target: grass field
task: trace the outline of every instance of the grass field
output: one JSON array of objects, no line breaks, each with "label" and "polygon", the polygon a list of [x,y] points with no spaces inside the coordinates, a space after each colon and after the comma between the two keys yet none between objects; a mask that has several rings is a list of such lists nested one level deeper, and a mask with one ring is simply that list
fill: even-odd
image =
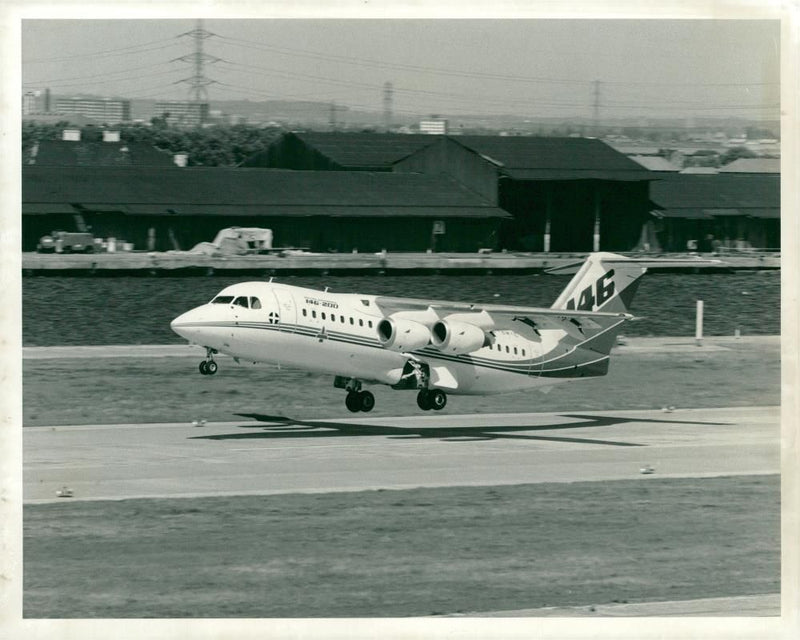
[{"label": "grass field", "polygon": [[[196,360],[188,358],[128,358],[124,359],[25,360],[23,364],[23,421],[25,426],[72,424],[189,421],[194,419],[231,420],[238,413],[282,414],[298,418],[330,418],[349,415],[344,406],[344,392],[333,388],[330,377],[265,366],[235,365],[230,358],[220,359],[220,372],[214,376],[200,376]],[[682,408],[755,405],[776,405],[780,403],[780,356],[778,343],[740,341],[734,350],[699,349],[689,352],[630,352],[613,355],[608,376],[553,387],[549,393],[523,392],[484,397],[451,397],[445,412],[454,413],[651,409],[671,405]],[[419,415],[414,392],[399,392],[380,386],[374,388],[377,405],[372,415]]]},{"label": "grass field", "polygon": [[449,613],[773,593],[779,591],[779,479],[776,475],[696,479],[645,479],[629,481],[226,498],[63,503],[24,507],[24,617],[278,617],[405,616]]}]

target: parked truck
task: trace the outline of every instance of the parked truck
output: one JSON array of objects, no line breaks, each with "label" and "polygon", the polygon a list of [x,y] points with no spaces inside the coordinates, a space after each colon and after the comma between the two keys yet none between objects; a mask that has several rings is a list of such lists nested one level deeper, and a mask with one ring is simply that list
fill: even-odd
[{"label": "parked truck", "polygon": [[87,232],[77,232],[53,231],[51,234],[41,237],[37,247],[37,252],[64,253],[92,253],[95,249],[95,240],[92,234]]}]

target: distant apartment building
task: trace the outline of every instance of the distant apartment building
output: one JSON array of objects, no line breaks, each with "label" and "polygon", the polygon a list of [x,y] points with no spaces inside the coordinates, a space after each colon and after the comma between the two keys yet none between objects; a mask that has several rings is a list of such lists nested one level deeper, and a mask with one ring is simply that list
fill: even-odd
[{"label": "distant apartment building", "polygon": [[55,102],[55,111],[62,114],[73,115],[80,115],[104,122],[123,122],[131,120],[131,101],[119,99],[64,98],[57,98]]},{"label": "distant apartment building", "polygon": [[209,120],[209,103],[204,103],[173,101],[157,101],[155,107],[155,117],[166,117],[166,122],[171,126],[180,126],[188,127],[195,126],[200,126]]},{"label": "distant apartment building", "polygon": [[448,120],[444,119],[436,118],[437,119],[422,120],[419,125],[420,133],[426,134],[445,135],[448,133]]},{"label": "distant apartment building", "polygon": [[22,115],[31,115],[39,112],[39,93],[28,91],[22,97]]}]

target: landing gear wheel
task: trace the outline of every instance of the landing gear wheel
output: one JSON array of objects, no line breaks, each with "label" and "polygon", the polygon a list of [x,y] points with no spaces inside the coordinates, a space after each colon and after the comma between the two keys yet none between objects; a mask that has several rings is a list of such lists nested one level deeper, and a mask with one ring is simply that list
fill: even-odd
[{"label": "landing gear wheel", "polygon": [[208,366],[208,362],[204,360],[200,362],[199,366],[199,370],[202,375],[208,375],[208,371],[207,366]]},{"label": "landing gear wheel", "polygon": [[430,393],[424,389],[418,392],[417,399],[417,403],[420,409],[427,411],[433,409],[430,399]]},{"label": "landing gear wheel", "polygon": [[361,411],[361,400],[359,392],[349,392],[346,397],[345,402],[347,409],[354,413]]},{"label": "landing gear wheel", "polygon": [[429,391],[428,400],[431,409],[438,411],[441,410],[445,407],[447,402],[447,398],[446,393],[439,389],[436,389]]},{"label": "landing gear wheel", "polygon": [[363,391],[358,394],[360,403],[360,410],[363,412],[369,412],[374,408],[375,404],[375,399],[373,394],[369,391]]},{"label": "landing gear wheel", "polygon": [[216,362],[212,360],[213,361],[208,361],[206,364],[206,373],[209,375],[213,375],[217,372],[218,368],[218,366]]}]

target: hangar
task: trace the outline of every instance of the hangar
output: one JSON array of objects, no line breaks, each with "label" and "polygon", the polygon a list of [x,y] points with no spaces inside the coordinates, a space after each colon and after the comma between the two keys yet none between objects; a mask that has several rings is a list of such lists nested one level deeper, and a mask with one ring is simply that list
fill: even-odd
[{"label": "hangar", "polygon": [[702,243],[708,235],[731,246],[780,247],[779,174],[688,175],[652,172],[597,139],[574,138],[406,135],[396,134],[296,132],[286,134],[246,163],[248,168],[177,168],[166,153],[123,144],[42,143],[34,163],[23,166],[23,249],[33,250],[39,237],[55,229],[82,230],[88,223],[97,236],[123,238],[139,249],[185,249],[214,237],[219,229],[228,226],[257,226],[273,228],[276,245],[306,247],[315,251],[425,251],[475,251],[480,248],[549,251],[631,250],[644,247],[685,252],[688,239]]},{"label": "hangar", "polygon": [[441,176],[379,172],[298,171],[212,167],[198,168],[127,166],[64,167],[31,165],[22,167],[23,250],[34,250],[39,237],[56,229],[71,230],[86,225],[98,237],[124,238],[138,249],[165,250],[190,248],[201,241],[210,241],[222,227],[236,226],[272,228],[276,246],[307,248],[314,251],[423,251],[431,247],[441,251],[474,252],[481,248],[495,246],[500,223],[511,215],[452,179]]},{"label": "hangar", "polygon": [[356,133],[322,132],[291,132],[283,135],[262,152],[253,156],[242,163],[243,167],[277,168],[299,170],[372,171],[392,171],[395,162],[435,142],[437,137],[426,134]]},{"label": "hangar", "polygon": [[501,246],[532,251],[584,251],[601,250],[621,251],[634,249],[650,216],[649,183],[658,176],[599,140],[586,138],[509,137],[501,136],[445,136],[414,152],[394,165],[394,171],[446,175],[452,177],[513,215],[514,221],[504,227]]},{"label": "hangar", "polygon": [[43,140],[38,142],[30,149],[24,162],[31,165],[68,166],[174,166],[173,156],[151,145],[142,143],[127,143],[119,141],[89,142],[85,141]]},{"label": "hangar", "polygon": [[675,173],[663,175],[651,185],[651,198],[656,207],[653,213],[657,219],[656,235],[661,248],[666,251],[686,251],[688,241],[694,241],[700,251],[710,251],[716,246],[744,249],[749,248],[780,248],[780,175],[763,173],[744,174],[730,173],[708,174]]}]

